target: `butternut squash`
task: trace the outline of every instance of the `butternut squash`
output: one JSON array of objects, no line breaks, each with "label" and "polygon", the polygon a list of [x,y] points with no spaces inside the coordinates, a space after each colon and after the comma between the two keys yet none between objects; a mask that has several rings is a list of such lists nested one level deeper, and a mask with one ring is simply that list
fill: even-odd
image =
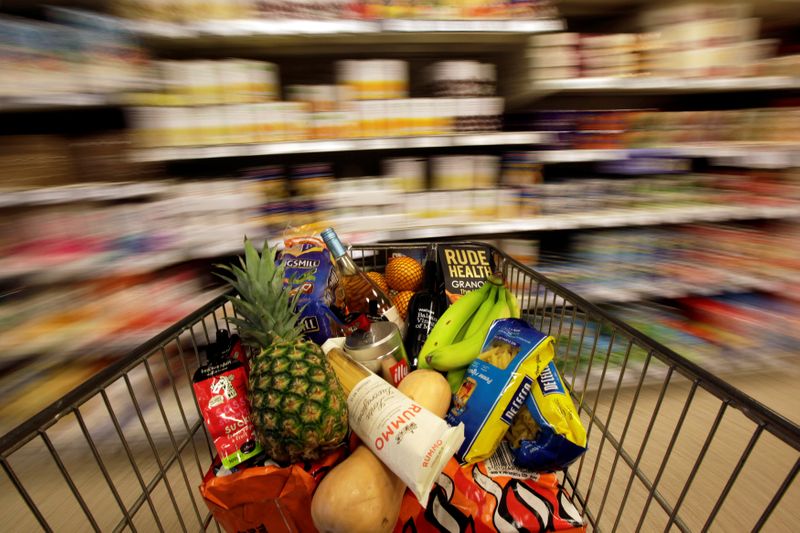
[{"label": "butternut squash", "polygon": [[[314,524],[321,533],[387,533],[393,530],[398,518],[406,485],[378,459],[367,447],[361,445],[348,458],[329,472],[317,488],[312,500],[311,513]],[[441,417],[445,415],[449,407],[451,393],[447,380],[438,372],[431,370],[416,370],[405,377],[397,388],[422,406]],[[446,391],[446,403],[443,398],[443,391]]]},{"label": "butternut squash", "polygon": [[393,530],[398,518],[403,495],[406,487],[367,447],[361,445],[348,458],[327,474],[318,487],[312,499],[311,513],[314,524],[321,533],[387,533]]},{"label": "butternut squash", "polygon": [[438,416],[443,418],[449,410],[452,394],[448,381],[441,373],[430,369],[418,369],[407,375],[398,385],[398,389],[417,403]]}]

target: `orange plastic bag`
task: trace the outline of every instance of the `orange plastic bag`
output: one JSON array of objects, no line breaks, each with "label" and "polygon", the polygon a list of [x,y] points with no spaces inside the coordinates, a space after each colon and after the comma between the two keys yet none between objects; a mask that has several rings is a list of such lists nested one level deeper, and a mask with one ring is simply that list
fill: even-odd
[{"label": "orange plastic bag", "polygon": [[[451,459],[440,476],[429,498],[427,507],[423,508],[410,492],[406,490],[395,533],[439,533],[443,531],[454,533],[478,533],[502,531],[521,531],[530,533],[547,531],[584,532],[580,515],[558,483],[556,473],[534,474],[534,478],[519,478],[508,475],[490,474],[485,461],[461,467],[455,459]],[[512,468],[503,473],[511,473]]]},{"label": "orange plastic bag", "polygon": [[300,463],[285,467],[272,466],[254,467],[223,477],[215,477],[213,464],[204,478],[200,490],[206,504],[216,521],[229,533],[267,531],[274,533],[316,532],[310,514],[311,498],[316,487],[326,473],[346,456],[346,451],[343,446],[315,462],[304,464]]}]

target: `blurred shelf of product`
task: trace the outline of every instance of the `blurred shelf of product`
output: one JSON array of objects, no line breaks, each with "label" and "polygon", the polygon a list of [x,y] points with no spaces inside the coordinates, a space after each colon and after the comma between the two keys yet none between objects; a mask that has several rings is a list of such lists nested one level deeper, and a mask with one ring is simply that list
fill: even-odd
[{"label": "blurred shelf of product", "polygon": [[[607,230],[577,234],[566,252],[547,251],[543,247],[545,242],[515,239],[498,242],[514,257],[611,312],[617,317],[710,371],[723,375],[782,370],[796,364],[797,326],[800,319],[800,263],[795,252],[800,225],[795,221],[758,224],[698,224],[663,228]],[[563,334],[566,341],[575,327],[581,332],[583,346],[571,344],[571,353],[582,352],[596,343],[598,353],[607,354],[613,360],[629,357],[634,366],[643,364],[647,354],[638,347],[628,353],[625,345],[616,345],[607,330],[598,329],[570,309],[560,297],[544,289],[531,292],[528,287],[517,287],[523,309],[537,310],[536,319],[546,329],[550,320],[560,325],[556,338]],[[621,375],[605,375],[605,384],[616,383]],[[588,377],[597,387],[601,378],[599,372]],[[625,385],[636,385],[636,380],[627,379]],[[588,364],[585,359],[575,363],[580,366]]]},{"label": "blurred shelf of product", "polygon": [[[800,307],[796,299],[773,295],[744,293],[723,296],[683,298],[665,303],[644,302],[601,306],[608,312],[661,344],[716,375],[724,377],[786,371],[796,367],[797,326],[800,319]],[[584,317],[565,312],[563,316],[544,316],[542,327],[546,328],[551,320],[561,322],[561,329],[557,334],[559,350],[579,355],[575,362],[575,386],[586,386],[590,390],[612,387],[637,387],[641,376],[646,384],[661,384],[669,367],[650,365],[645,378],[639,371],[648,361],[648,352],[639,346],[616,342],[609,330]],[[623,375],[616,364],[610,372],[603,372],[603,365],[599,365],[587,373],[592,353],[598,353],[611,362],[620,362],[628,358],[627,370]],[[579,342],[570,341],[570,334],[573,330],[583,332]]]},{"label": "blurred shelf of product", "polygon": [[[562,33],[530,37],[525,54],[527,74],[525,81],[534,87],[563,89],[611,89],[619,87],[625,90],[648,89],[686,90],[711,88],[739,90],[748,86],[748,82],[736,78],[781,76],[794,77],[800,75],[800,55],[775,56],[780,44],[778,40],[760,38],[761,20],[751,16],[750,7],[744,3],[706,4],[698,11],[699,3],[673,6],[642,6],[640,10],[639,32],[606,34],[586,33]],[[782,80],[760,82],[755,80],[748,88],[782,88]],[[653,77],[652,83],[635,79]],[[611,78],[623,79],[618,86]],[[587,78],[586,84],[576,78]],[[680,78],[688,78],[685,85]]]},{"label": "blurred shelf of product", "polygon": [[547,146],[550,150],[536,152],[541,161],[551,163],[592,161],[639,160],[676,157],[713,159],[724,165],[762,168],[791,168],[799,165],[800,131],[796,127],[798,107],[778,105],[764,108],[703,111],[662,111],[646,109],[586,110],[542,110],[513,118],[514,127],[534,129],[554,135],[555,142]]},{"label": "blurred shelf of product", "polygon": [[0,281],[23,277],[29,283],[44,283],[145,273],[193,259],[233,254],[240,250],[242,235],[262,237],[256,215],[262,200],[253,191],[251,182],[239,180],[205,180],[140,186],[149,198],[144,201],[106,204],[106,200],[122,200],[123,196],[90,199],[99,203],[92,205],[75,196],[75,190],[108,191],[109,185],[47,188],[25,191],[29,199],[39,200],[37,208],[3,216],[4,235],[1,242]]},{"label": "blurred shelf of product", "polygon": [[777,172],[661,175],[641,177],[582,178],[543,182],[539,164],[526,153],[512,152],[501,157],[490,155],[452,155],[423,158],[392,158],[383,160],[383,177],[335,178],[331,166],[326,164],[256,167],[246,171],[244,175],[261,183],[264,190],[263,223],[270,235],[278,235],[287,226],[297,226],[327,220],[355,243],[411,239],[423,239],[627,226],[640,226],[735,220],[777,219],[797,217],[800,213],[800,191],[794,171]]},{"label": "blurred shelf of product", "polygon": [[110,3],[110,8],[115,14],[133,19],[148,19],[181,22],[192,22],[206,20],[218,21],[243,19],[343,21],[357,20],[376,21],[399,19],[412,19],[432,21],[453,20],[463,21],[476,20],[526,20],[553,17],[557,12],[552,2],[546,0],[518,1],[420,1],[411,3],[406,1],[336,0],[321,2],[298,0],[290,2],[259,2],[235,0],[226,0],[210,3],[205,6],[187,4],[167,6],[156,5],[149,1],[129,0]]},{"label": "blurred shelf of product", "polygon": [[[706,224],[662,228],[610,230],[576,235],[568,254],[539,254],[536,269],[593,302],[626,302],[656,299],[672,299],[695,295],[708,295],[756,291],[799,296],[796,279],[800,279],[800,262],[795,255],[793,245],[798,237],[798,220],[770,222],[764,227],[728,224]],[[709,250],[709,242],[715,243]]]},{"label": "blurred shelf of product", "polygon": [[[182,269],[145,276],[123,278],[51,288],[23,296],[18,295],[6,296],[0,303],[0,316],[8,327],[0,337],[3,354],[0,360],[0,394],[4,399],[0,412],[0,432],[5,432],[38,412],[80,384],[86,379],[199,308],[220,294],[220,290],[208,286],[208,273],[199,270]],[[158,371],[156,385],[162,386],[167,376]],[[190,346],[186,352],[194,356]]]},{"label": "blurred shelf of product", "polygon": [[70,107],[90,107],[108,105],[116,100],[114,95],[130,90],[141,89],[147,57],[126,22],[115,18],[87,12],[59,9],[53,9],[50,17],[53,23],[6,17],[0,18],[0,50],[4,51],[0,58],[3,74],[0,84],[0,111]]},{"label": "blurred shelf of product", "polygon": [[157,160],[388,149],[540,143],[546,139],[535,132],[496,133],[501,129],[504,101],[496,95],[495,65],[471,61],[433,63],[424,82],[426,89],[433,97],[409,98],[409,63],[401,60],[342,60],[335,63],[334,84],[286,85],[286,101],[280,101],[281,86],[277,65],[265,62],[232,59],[227,60],[159,61],[154,63],[154,84],[149,92],[130,95],[131,101],[139,103],[129,111],[137,146],[146,149],[169,147],[182,149],[148,152],[133,156],[148,161]]},{"label": "blurred shelf of product", "polygon": [[122,355],[182,318],[219,293],[219,289],[209,289],[202,274],[185,268],[181,271],[138,276],[121,276],[104,280],[53,288],[26,296],[6,298],[0,306],[0,312],[10,327],[0,338],[3,353],[2,364],[6,365],[14,361],[44,354],[59,360],[74,358],[95,359]]},{"label": "blurred shelf of product", "polygon": [[800,307],[795,296],[752,294],[745,293],[724,296],[683,298],[666,305],[651,304],[616,306],[610,308],[618,317],[650,336],[716,373],[725,374],[784,371],[796,364],[796,347],[799,340],[797,326],[800,319]]}]

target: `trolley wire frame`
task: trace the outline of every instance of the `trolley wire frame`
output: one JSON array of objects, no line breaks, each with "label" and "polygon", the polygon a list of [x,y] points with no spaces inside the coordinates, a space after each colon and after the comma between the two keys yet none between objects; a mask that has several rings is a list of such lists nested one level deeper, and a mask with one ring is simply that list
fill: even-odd
[{"label": "trolley wire frame", "polygon": [[[561,474],[562,481],[591,530],[652,529],[649,517],[656,508],[667,520],[657,528],[706,531],[714,525],[727,499],[765,434],[773,436],[795,459],[764,507],[756,509],[757,519],[744,529],[761,530],[794,483],[800,464],[800,427],[715,375],[641,333],[577,295],[495,249],[497,264],[520,300],[524,320],[556,338],[557,363],[586,427],[590,449],[577,463]],[[13,464],[33,442],[44,446],[61,477],[61,500],[71,494],[87,526],[94,530],[205,530],[215,523],[199,497],[198,484],[214,459],[214,448],[205,431],[199,409],[191,391],[191,376],[201,360],[201,349],[212,341],[209,332],[226,327],[232,308],[223,294],[108,366],[46,408],[0,438],[0,465],[30,513],[31,522],[50,532],[66,525],[57,506],[43,505],[42,487],[32,494],[31,485],[57,481],[38,479],[28,456],[22,468],[35,483],[24,481]],[[681,513],[720,427],[730,411],[736,411],[751,421],[753,428],[707,514],[699,518]],[[699,390],[712,395],[720,403],[678,495],[659,488]],[[671,387],[680,375],[689,387],[654,476],[641,467],[666,401],[672,401]],[[58,425],[67,421],[71,438],[80,437],[106,488],[98,489],[110,506],[97,505],[97,496],[88,490],[83,470],[68,467],[54,439],[64,440]],[[125,492],[117,482],[120,458],[110,462],[105,456],[109,435],[99,443],[86,417],[107,416],[124,467],[129,467]],[[426,250],[427,243],[373,245],[353,248],[358,262],[368,270],[386,265],[391,249]],[[646,421],[634,415],[643,392],[656,394],[651,416]],[[634,485],[644,499],[634,510],[635,519],[622,521],[623,513],[630,512]],[[624,422],[618,432],[611,429],[622,410],[618,407],[624,395],[630,395]],[[635,429],[643,433],[639,446],[625,446]],[[613,482],[622,465],[631,471],[623,484]],[[609,472],[601,473],[603,452],[611,449]],[[130,425],[141,428],[144,441],[132,442]],[[123,413],[114,405],[127,395],[132,408]],[[624,485],[616,511],[608,497]],[[154,436],[153,420],[162,422],[165,430]],[[655,381],[649,373],[657,365],[664,370]],[[633,352],[646,354],[634,369]],[[155,465],[140,459],[149,450]],[[137,524],[143,512],[148,513],[145,525]],[[92,400],[101,406],[83,411]],[[164,509],[171,512],[166,524]]]}]

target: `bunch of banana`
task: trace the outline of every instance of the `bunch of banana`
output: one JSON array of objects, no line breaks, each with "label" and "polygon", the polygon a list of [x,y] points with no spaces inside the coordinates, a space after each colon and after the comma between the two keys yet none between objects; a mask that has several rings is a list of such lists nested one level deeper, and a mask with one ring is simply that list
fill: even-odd
[{"label": "bunch of banana", "polygon": [[503,318],[520,318],[520,310],[516,299],[512,292],[505,287],[502,278],[492,275],[483,286],[464,295],[448,308],[431,331],[420,353],[419,360],[419,368],[431,368],[447,372],[447,378],[454,392],[459,387],[466,369],[472,361],[478,357],[485,338],[491,325],[495,320]]}]

